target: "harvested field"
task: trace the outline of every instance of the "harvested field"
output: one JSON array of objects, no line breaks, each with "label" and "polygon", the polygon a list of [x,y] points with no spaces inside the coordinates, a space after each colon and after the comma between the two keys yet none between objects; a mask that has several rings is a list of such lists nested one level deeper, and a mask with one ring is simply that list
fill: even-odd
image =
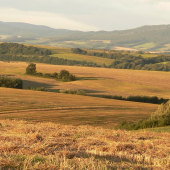
[{"label": "harvested field", "polygon": [[29,120],[39,122],[52,122],[65,124],[78,125],[88,124],[94,126],[100,126],[112,128],[118,123],[126,119],[128,120],[135,121],[145,118],[149,118],[152,112],[153,112],[157,109],[158,105],[142,103],[123,101],[100,98],[85,96],[57,93],[36,91],[5,88],[0,88],[0,119],[10,118],[11,119],[15,118],[20,119]]},{"label": "harvested field", "polygon": [[51,73],[55,72],[59,72],[63,69],[67,70],[78,78],[78,80],[73,82],[59,82],[52,79],[47,79],[24,75],[25,73],[25,69],[29,63],[15,62],[17,63],[8,63],[0,62],[0,74],[16,75],[24,80],[24,88],[28,89],[28,86],[32,86],[37,87],[43,86],[50,90],[55,91],[62,89],[81,89],[85,90],[87,94],[92,95],[99,94],[120,95],[126,97],[130,95],[139,95],[156,96],[165,98],[169,98],[170,94],[170,73],[168,72],[149,71],[137,70],[110,69],[106,68],[95,68],[87,67],[69,66],[53,65],[43,64],[37,63],[37,68],[38,72]]},{"label": "harvested field", "polygon": [[0,160],[0,169],[7,169],[48,169],[67,170],[71,169],[92,170],[112,169],[151,170],[161,170],[170,169],[170,160],[169,156],[170,148],[169,149],[170,141],[169,142],[170,134],[164,133],[160,134],[151,132],[130,132],[118,130],[112,130],[100,128],[96,128],[89,126],[77,126],[79,127],[72,126],[49,123],[30,123],[23,121],[0,120],[0,153],[1,151]]}]

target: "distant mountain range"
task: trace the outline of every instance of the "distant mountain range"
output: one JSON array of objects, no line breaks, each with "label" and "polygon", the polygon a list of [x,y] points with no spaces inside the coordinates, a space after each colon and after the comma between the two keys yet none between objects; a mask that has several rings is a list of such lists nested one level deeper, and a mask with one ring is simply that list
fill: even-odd
[{"label": "distant mountain range", "polygon": [[152,51],[170,51],[170,25],[164,25],[144,26],[133,29],[117,31],[99,31],[95,32],[93,31],[87,32],[79,31],[75,31],[63,29],[54,29],[46,26],[15,22],[0,22],[0,37],[1,37],[0,41],[11,42],[16,42],[36,44],[40,44],[60,46],[68,47],[91,48],[104,48],[111,49],[116,46],[132,48],[145,51],[149,50]]}]

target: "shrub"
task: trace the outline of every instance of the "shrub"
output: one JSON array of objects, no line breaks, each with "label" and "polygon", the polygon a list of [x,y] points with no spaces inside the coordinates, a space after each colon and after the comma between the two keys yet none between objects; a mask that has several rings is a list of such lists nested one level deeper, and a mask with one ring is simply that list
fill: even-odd
[{"label": "shrub", "polygon": [[44,75],[40,72],[36,73],[37,76],[42,77]]},{"label": "shrub", "polygon": [[166,102],[165,104],[161,104],[158,108],[158,110],[153,113],[152,112],[151,119],[157,119],[158,117],[158,119],[162,116],[170,116],[170,101]]},{"label": "shrub", "polygon": [[49,91],[43,87],[35,87],[37,88],[33,87],[30,87],[27,89],[31,90],[42,91]]},{"label": "shrub", "polygon": [[1,75],[0,80],[0,87],[2,87],[15,88],[22,89],[23,88],[23,84],[22,80],[17,78],[13,78],[3,77]]},{"label": "shrub", "polygon": [[86,95],[86,94],[84,90],[77,90],[76,94],[79,95]]},{"label": "shrub", "polygon": [[44,77],[50,78],[51,76],[51,74],[50,73],[46,73],[45,72]]},{"label": "shrub", "polygon": [[137,122],[138,123],[124,121],[120,123],[117,127],[121,129],[132,130],[142,129],[147,128],[159,127],[168,126],[170,125],[170,101],[166,102],[168,103],[162,104],[160,105],[158,109],[158,110],[153,113],[152,112],[151,118],[145,120],[141,120]]},{"label": "shrub", "polygon": [[55,72],[51,74],[51,77],[54,78],[58,78],[58,73]]}]

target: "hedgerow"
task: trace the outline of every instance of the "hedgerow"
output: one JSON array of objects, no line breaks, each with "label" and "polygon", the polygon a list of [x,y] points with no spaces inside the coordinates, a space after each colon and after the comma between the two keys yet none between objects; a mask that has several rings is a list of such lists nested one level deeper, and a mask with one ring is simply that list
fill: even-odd
[{"label": "hedgerow", "polygon": [[17,78],[12,78],[0,76],[0,87],[4,87],[13,88],[22,89],[23,87],[23,83],[21,79]]}]

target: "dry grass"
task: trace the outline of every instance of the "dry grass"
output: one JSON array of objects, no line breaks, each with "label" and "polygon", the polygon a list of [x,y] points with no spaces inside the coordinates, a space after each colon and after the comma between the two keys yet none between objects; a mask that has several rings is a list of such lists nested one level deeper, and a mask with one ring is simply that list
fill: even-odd
[{"label": "dry grass", "polygon": [[133,170],[170,169],[170,159],[169,155],[170,151],[170,141],[169,143],[170,134],[163,133],[159,134],[151,132],[135,132],[137,133],[117,130],[119,131],[100,128],[94,128],[90,126],[77,126],[79,127],[72,126],[49,123],[28,123],[24,121],[8,120],[0,120],[1,127],[0,128],[0,169],[24,169],[22,170],[30,169],[56,169],[65,170],[69,169],[86,170],[101,170],[103,169],[108,170],[112,169],[119,170],[126,169]]},{"label": "dry grass", "polygon": [[41,122],[47,122],[49,121],[57,123],[77,125],[89,124],[95,126],[100,126],[112,128],[118,123],[125,119],[130,120],[136,121],[143,118],[149,118],[152,112],[153,112],[157,109],[158,105],[142,103],[114,100],[85,96],[81,96],[77,95],[47,92],[36,91],[24,90],[5,88],[0,88],[0,119],[9,118],[13,118],[31,120]]}]

